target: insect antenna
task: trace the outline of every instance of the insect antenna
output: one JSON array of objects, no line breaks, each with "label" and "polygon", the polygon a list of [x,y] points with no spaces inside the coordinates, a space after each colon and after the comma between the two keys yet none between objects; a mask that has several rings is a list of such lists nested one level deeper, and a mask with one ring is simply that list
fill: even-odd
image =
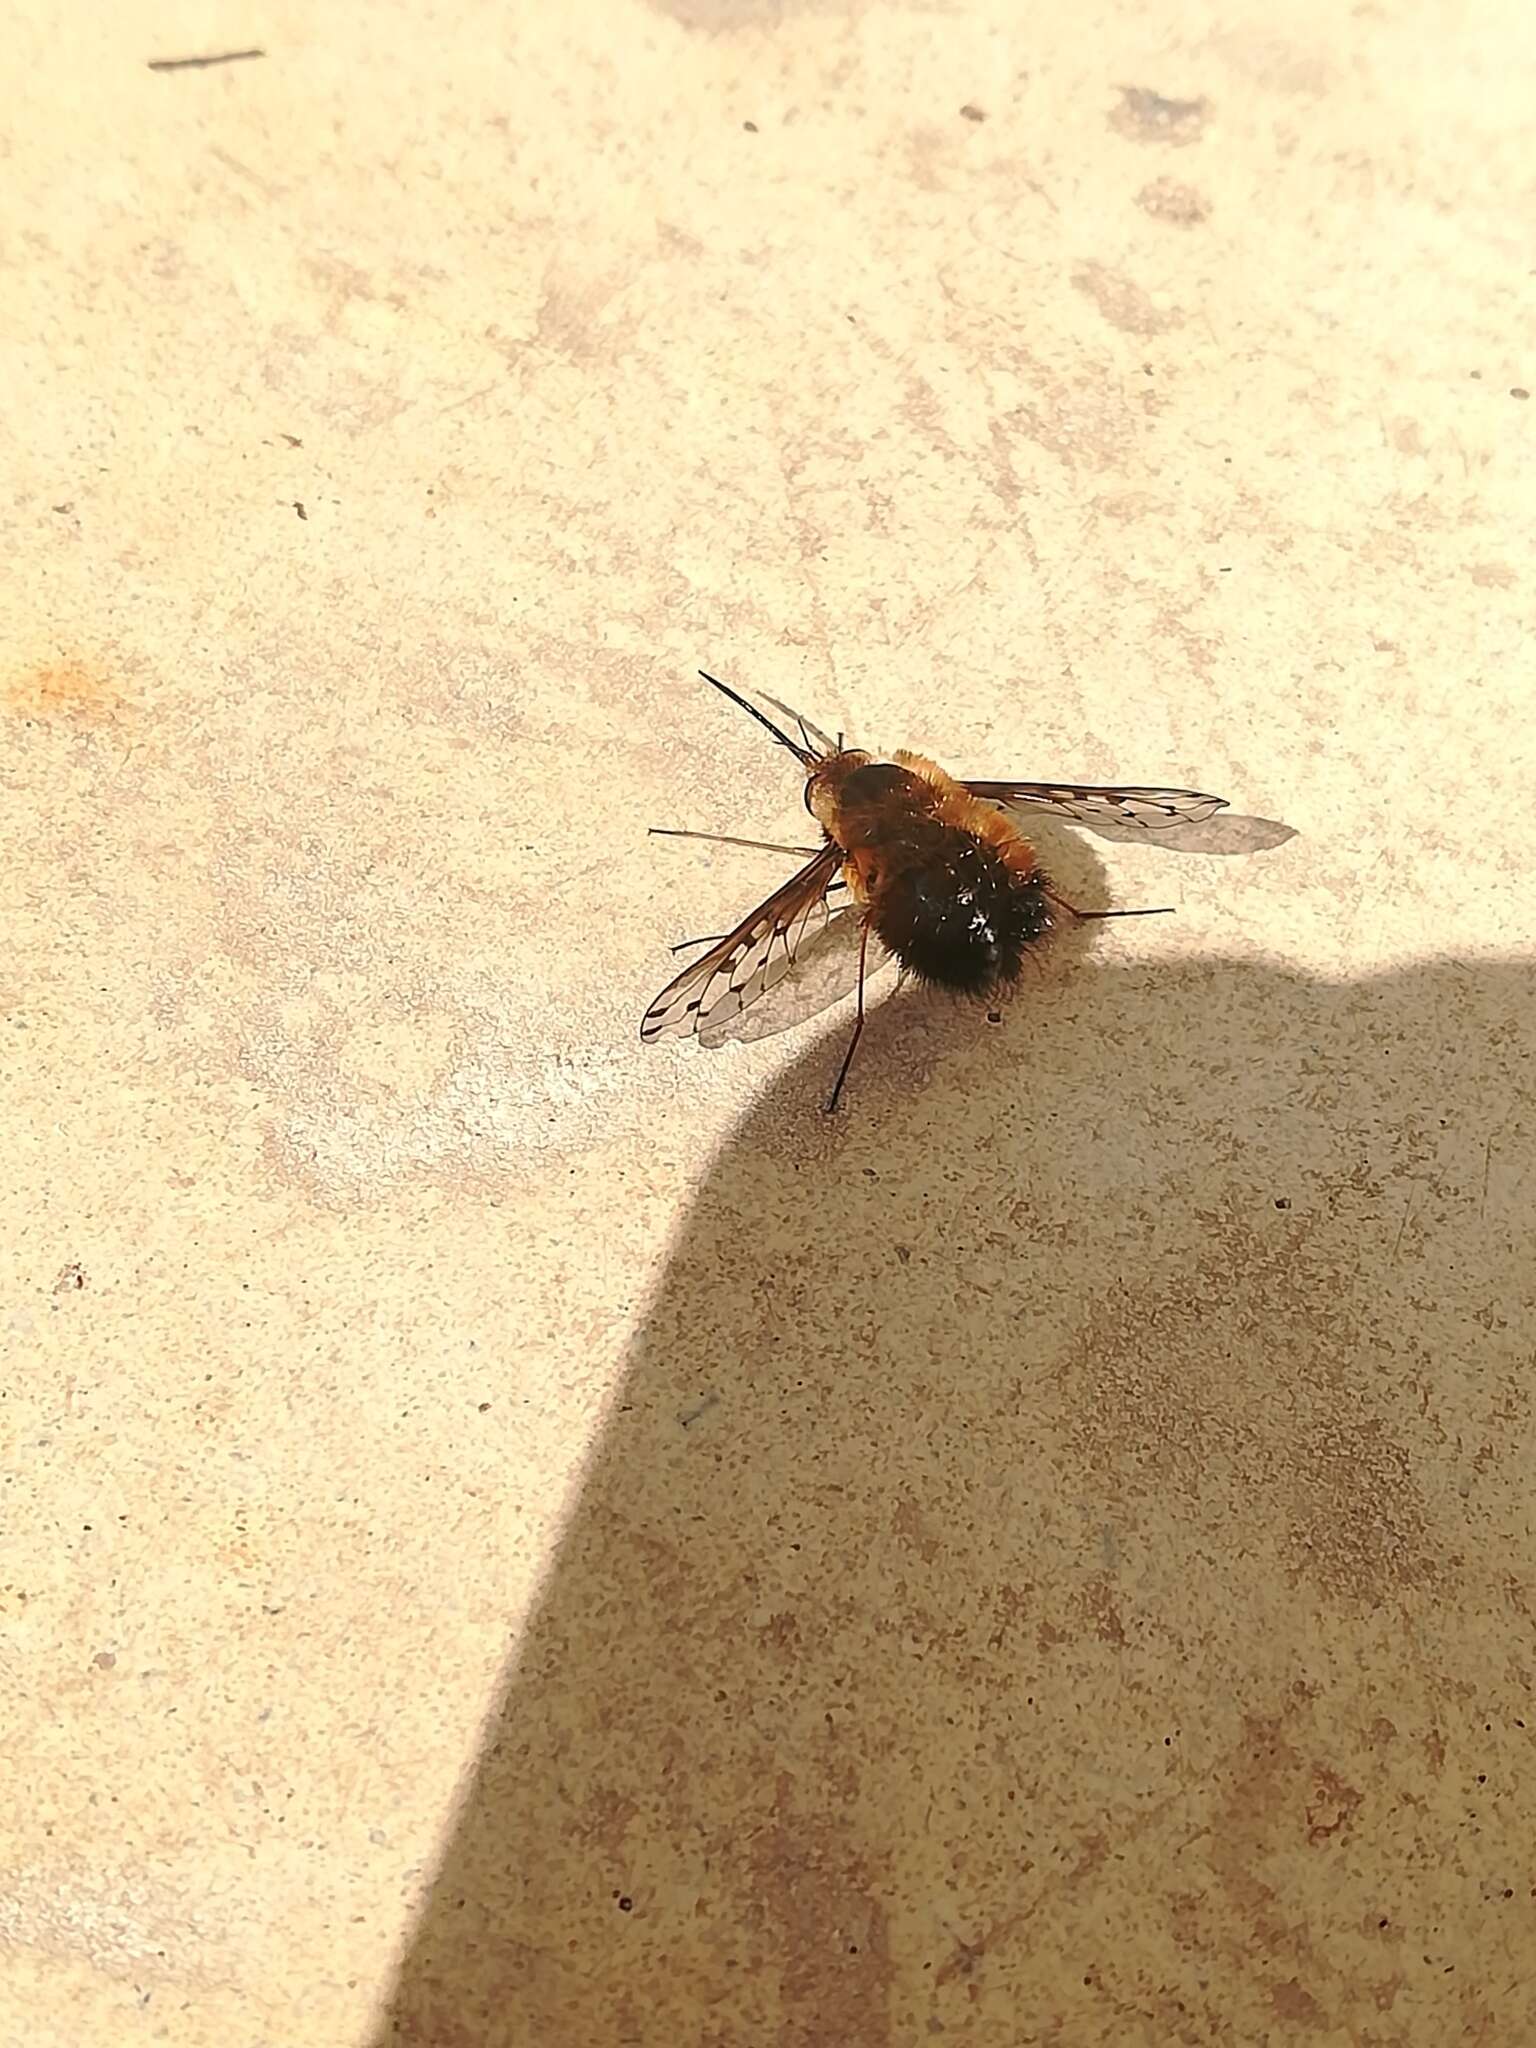
[{"label": "insect antenna", "polygon": [[743,697],[711,675],[701,669],[700,676],[742,709],[768,731],[778,743],[792,753],[803,766],[808,767],[819,758],[808,746],[798,745],[765,715]]}]

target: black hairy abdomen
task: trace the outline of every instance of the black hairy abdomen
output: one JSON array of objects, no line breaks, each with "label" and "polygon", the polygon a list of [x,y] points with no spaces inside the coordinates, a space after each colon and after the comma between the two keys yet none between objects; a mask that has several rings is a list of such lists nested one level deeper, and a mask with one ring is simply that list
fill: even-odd
[{"label": "black hairy abdomen", "polygon": [[937,828],[928,844],[908,850],[913,857],[892,860],[875,897],[874,931],[886,946],[917,978],[960,994],[984,998],[1017,980],[1027,948],[1047,934],[1052,923],[1044,876],[1036,869],[1024,874],[1007,865],[995,847],[956,828]]}]

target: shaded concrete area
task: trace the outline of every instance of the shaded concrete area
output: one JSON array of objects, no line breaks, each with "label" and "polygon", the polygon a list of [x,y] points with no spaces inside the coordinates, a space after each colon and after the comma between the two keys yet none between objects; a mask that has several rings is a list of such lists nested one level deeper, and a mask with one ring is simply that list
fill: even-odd
[{"label": "shaded concrete area", "polygon": [[[813,1108],[830,1047],[795,1063],[729,1139],[702,1186],[629,1362],[619,1404],[517,1661],[380,2043],[574,2039],[907,2043],[942,2036],[989,2042],[1523,2039],[1536,2020],[1524,1935],[1536,1898],[1525,1779],[1532,1735],[1530,1515],[1533,1190],[1531,970],[1445,965],[1339,986],[1216,958],[1184,969],[1095,970],[1042,997],[914,1097],[882,1085],[879,1045],[860,1079],[877,1106],[830,1135]],[[1496,1128],[1467,1110],[1471,1098],[1523,1105]]]},{"label": "shaded concrete area", "polygon": [[[0,143],[0,1131],[0,1665],[8,1783],[0,1811],[0,2036],[90,2048],[529,2048],[1181,2042],[1407,2048],[1531,2039],[1532,1186],[1531,258],[1533,53],[1518,5],[1095,8],[611,0],[584,10],[490,4],[18,5]],[[959,772],[1200,786],[1298,832],[1255,858],[1172,857],[1042,829],[1044,857],[1087,901],[1175,906],[1052,959],[998,1021],[881,987],[843,1121],[820,1117],[848,1007],[717,1053],[636,1041],[676,940],[738,919],[783,871],[774,856],[646,838],[652,824],[798,839],[806,821],[788,759],[694,679],[699,666]]]}]

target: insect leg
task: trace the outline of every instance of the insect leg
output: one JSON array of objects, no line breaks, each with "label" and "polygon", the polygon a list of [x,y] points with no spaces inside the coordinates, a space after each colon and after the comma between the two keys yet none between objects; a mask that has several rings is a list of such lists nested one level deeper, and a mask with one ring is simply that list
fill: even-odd
[{"label": "insect leg", "polygon": [[824,1108],[827,1115],[835,1112],[864,1028],[865,1016],[865,967],[870,926],[866,921],[861,934],[857,991],[857,1013],[855,1026],[834,1087]]},{"label": "insect leg", "polygon": [[752,849],[779,852],[803,858],[819,852],[820,848],[792,846],[694,830],[652,827],[648,829],[652,836],[670,836],[691,838]]},{"label": "insect leg", "polygon": [[[723,934],[692,938],[679,942],[670,947],[670,951],[675,954],[694,946],[718,943],[728,935]],[[828,895],[837,890],[847,888],[847,883],[839,878],[828,885]]]},{"label": "insect leg", "polygon": [[1174,906],[1162,906],[1147,908],[1088,910],[1077,907],[1048,887],[1042,890],[1047,899],[1080,921],[1086,921],[1160,914],[1174,914]]}]

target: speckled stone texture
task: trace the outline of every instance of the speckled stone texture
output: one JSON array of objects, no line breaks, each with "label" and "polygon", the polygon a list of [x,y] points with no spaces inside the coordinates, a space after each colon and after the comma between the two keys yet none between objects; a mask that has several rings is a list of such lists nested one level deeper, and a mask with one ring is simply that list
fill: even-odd
[{"label": "speckled stone texture", "polygon": [[[601,0],[590,6],[16,4],[0,152],[0,539],[0,994],[0,1670],[5,1678],[0,2039],[86,2048],[1210,2048],[1513,2048],[1536,2039],[1536,1328],[1531,738],[1533,43],[1515,0],[1377,7]],[[843,1116],[820,1116],[848,1007],[751,1044],[641,1049],[635,1030],[681,936],[723,929],[783,874],[774,855],[646,839],[652,822],[803,838],[793,766],[693,677],[699,664],[962,772],[1195,784],[1297,828],[1288,845],[1236,860],[1040,838],[1073,886],[1180,912],[1107,930],[1027,981],[1000,1021],[882,984]],[[170,72],[149,61],[260,46],[259,58]]]}]

